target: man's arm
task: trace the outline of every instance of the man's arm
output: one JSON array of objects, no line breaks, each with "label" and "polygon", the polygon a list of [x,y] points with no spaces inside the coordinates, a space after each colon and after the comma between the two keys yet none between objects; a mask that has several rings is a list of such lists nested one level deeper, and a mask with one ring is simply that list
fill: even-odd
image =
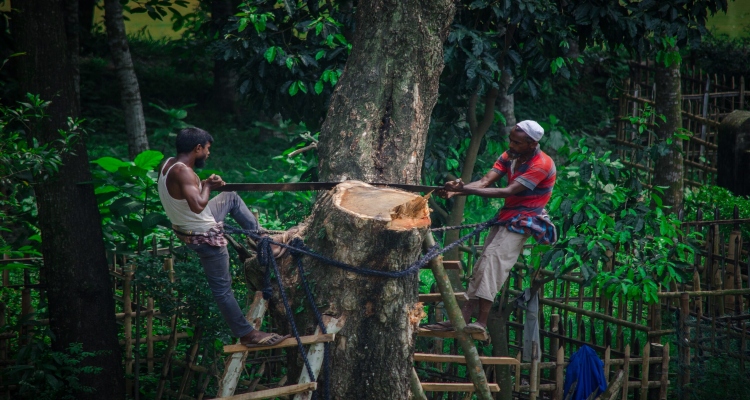
[{"label": "man's arm", "polygon": [[506,198],[517,194],[529,188],[515,181],[511,183],[511,184],[504,188],[471,187],[471,184],[464,186],[462,192],[459,194],[468,194],[491,198]]},{"label": "man's arm", "polygon": [[[505,174],[493,169],[480,179],[480,180],[465,184],[459,180],[446,183],[444,188],[439,195],[449,198],[457,195],[476,194],[470,192],[476,190],[498,190],[496,189],[485,189],[502,178]],[[494,197],[493,195],[488,197]]]},{"label": "man's arm", "polygon": [[182,196],[188,203],[190,210],[197,214],[201,213],[207,205],[210,197],[210,191],[223,185],[226,183],[219,177],[213,174],[207,179],[202,182],[202,187],[199,191],[199,181],[196,175],[187,167],[180,167],[174,171],[175,178]]}]

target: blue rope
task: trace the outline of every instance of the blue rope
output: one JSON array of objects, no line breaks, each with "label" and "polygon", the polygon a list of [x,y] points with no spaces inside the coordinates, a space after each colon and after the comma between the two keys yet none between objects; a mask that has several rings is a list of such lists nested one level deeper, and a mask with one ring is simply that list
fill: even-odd
[{"label": "blue rope", "polygon": [[[486,222],[478,224],[440,228],[438,230],[461,229],[467,227],[474,227],[475,229],[444,248],[440,248],[440,244],[435,244],[419,259],[402,271],[382,271],[353,266],[324,256],[313,251],[306,247],[303,240],[299,238],[295,238],[288,244],[273,241],[267,236],[262,236],[263,231],[253,230],[244,230],[230,226],[225,226],[225,233],[242,233],[256,240],[258,249],[258,261],[260,265],[265,267],[263,295],[264,299],[271,299],[273,292],[271,285],[271,272],[275,274],[283,304],[296,340],[298,349],[302,357],[311,383],[316,381],[311,369],[307,354],[302,344],[287,296],[282,283],[280,272],[271,248],[272,244],[288,249],[295,260],[300,279],[307,298],[310,303],[318,325],[323,334],[327,333],[321,314],[317,307],[305,274],[302,257],[308,256],[338,268],[361,275],[394,278],[400,278],[415,273],[435,258],[457,247],[472,237],[477,235],[487,228],[499,224],[495,218]],[[330,352],[329,343],[324,343],[324,369],[325,377],[324,396],[325,400],[330,400]],[[312,398],[317,399],[317,392],[312,392]]]}]

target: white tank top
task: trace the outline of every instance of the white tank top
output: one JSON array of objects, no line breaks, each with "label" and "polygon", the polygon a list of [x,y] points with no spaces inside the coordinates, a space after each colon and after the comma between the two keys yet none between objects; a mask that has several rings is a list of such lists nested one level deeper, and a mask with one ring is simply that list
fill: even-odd
[{"label": "white tank top", "polygon": [[[165,173],[163,167],[158,179],[158,191],[161,202],[165,210],[167,216],[170,220],[175,228],[183,231],[206,232],[217,224],[209,207],[207,205],[202,212],[198,214],[191,210],[186,199],[179,200],[172,197],[169,193],[166,182],[168,174],[175,165],[180,164],[186,165],[181,162],[175,162]],[[203,189],[200,182],[199,184],[199,191]],[[171,158],[163,165],[165,166]]]}]

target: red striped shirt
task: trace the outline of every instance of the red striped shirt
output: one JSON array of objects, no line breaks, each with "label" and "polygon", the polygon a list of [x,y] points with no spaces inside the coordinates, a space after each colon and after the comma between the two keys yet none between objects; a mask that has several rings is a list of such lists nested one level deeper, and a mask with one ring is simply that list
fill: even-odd
[{"label": "red striped shirt", "polygon": [[546,154],[537,148],[531,159],[520,165],[514,165],[518,163],[509,158],[507,152],[503,153],[497,160],[492,169],[502,175],[508,175],[508,184],[516,181],[526,187],[527,189],[505,199],[504,205],[499,212],[499,221],[509,221],[517,216],[526,217],[533,217],[540,216],[545,206],[549,202],[556,178],[556,170],[554,161]]}]

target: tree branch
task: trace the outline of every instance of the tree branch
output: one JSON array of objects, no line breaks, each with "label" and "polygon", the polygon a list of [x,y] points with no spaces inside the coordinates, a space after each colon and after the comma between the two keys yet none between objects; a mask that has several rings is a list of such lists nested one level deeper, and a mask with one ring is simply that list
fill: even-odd
[{"label": "tree branch", "polygon": [[478,92],[471,95],[468,105],[467,114],[467,119],[472,135],[476,131],[477,127],[476,111],[476,107],[478,100]]}]

